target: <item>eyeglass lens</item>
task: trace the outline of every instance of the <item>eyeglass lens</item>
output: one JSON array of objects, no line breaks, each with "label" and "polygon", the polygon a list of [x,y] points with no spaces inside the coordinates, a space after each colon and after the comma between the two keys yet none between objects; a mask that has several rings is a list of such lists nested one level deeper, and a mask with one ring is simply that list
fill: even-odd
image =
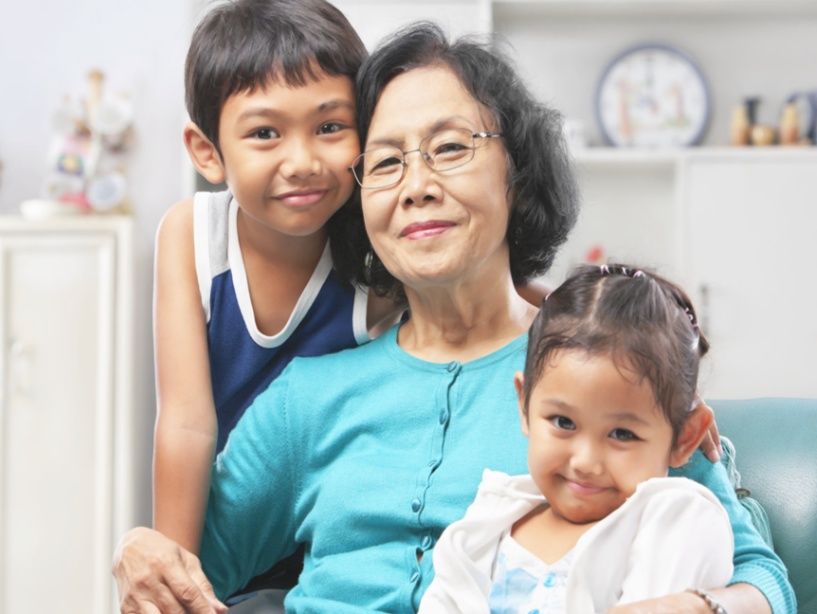
[{"label": "eyeglass lens", "polygon": [[[454,169],[467,163],[473,158],[475,145],[473,134],[470,130],[465,129],[449,128],[432,134],[421,141],[418,150],[426,164],[436,171],[445,171]],[[403,176],[405,161],[404,152],[397,147],[385,146],[366,151],[361,157],[362,164],[359,178],[363,187],[384,187],[398,183]]]}]

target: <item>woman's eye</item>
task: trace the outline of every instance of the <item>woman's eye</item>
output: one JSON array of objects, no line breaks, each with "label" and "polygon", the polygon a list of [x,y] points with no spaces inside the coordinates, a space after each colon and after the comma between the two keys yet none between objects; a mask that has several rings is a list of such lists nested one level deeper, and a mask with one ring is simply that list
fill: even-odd
[{"label": "woman's eye", "polygon": [[271,128],[259,128],[251,133],[252,137],[262,140],[268,140],[280,137],[277,132],[277,131]]},{"label": "woman's eye", "polygon": [[629,442],[630,441],[637,441],[641,439],[634,433],[631,430],[622,428],[615,428],[610,433],[610,437],[616,440],[621,441]]},{"label": "woman's eye", "polygon": [[565,430],[575,430],[575,423],[570,419],[564,416],[559,415],[555,415],[548,418],[549,422],[558,429]]},{"label": "woman's eye", "polygon": [[444,154],[460,152],[468,148],[463,144],[455,142],[447,142],[439,145],[435,148],[434,154],[437,155],[444,155]]},{"label": "woman's eye", "polygon": [[370,168],[365,172],[373,174],[375,173],[390,172],[394,170],[400,166],[401,162],[400,158],[396,157],[390,157],[374,162]]},{"label": "woman's eye", "polygon": [[318,134],[333,134],[345,129],[346,127],[345,125],[337,122],[328,122],[321,125],[318,130]]}]

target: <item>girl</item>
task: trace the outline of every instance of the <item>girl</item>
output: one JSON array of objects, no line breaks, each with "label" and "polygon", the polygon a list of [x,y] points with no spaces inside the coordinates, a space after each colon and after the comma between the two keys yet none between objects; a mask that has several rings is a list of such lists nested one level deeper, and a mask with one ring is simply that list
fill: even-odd
[{"label": "girl", "polygon": [[514,477],[486,470],[476,498],[464,517],[445,530],[433,555],[436,576],[422,602],[420,612],[571,613],[606,612],[617,604],[639,601],[690,589],[713,611],[721,611],[714,598],[702,590],[726,585],[732,575],[733,539],[727,514],[711,491],[685,478],[666,478],[669,468],[684,465],[698,446],[712,418],[695,400],[699,362],[708,348],[688,298],[675,284],[629,266],[581,267],[547,298],[531,329],[524,373],[515,377],[523,433],[529,438],[528,475]]}]

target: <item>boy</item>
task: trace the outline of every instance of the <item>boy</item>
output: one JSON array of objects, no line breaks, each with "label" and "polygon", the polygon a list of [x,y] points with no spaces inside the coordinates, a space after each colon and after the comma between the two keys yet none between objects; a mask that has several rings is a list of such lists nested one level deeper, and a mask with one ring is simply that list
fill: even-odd
[{"label": "boy", "polygon": [[[154,527],[193,552],[198,552],[213,456],[224,447],[230,430],[259,391],[264,390],[294,356],[328,353],[368,341],[367,321],[376,322],[393,308],[385,300],[367,302],[367,292],[347,284],[335,272],[328,238],[340,221],[335,214],[352,195],[356,185],[348,167],[360,151],[354,112],[354,77],[367,51],[342,13],[323,0],[238,0],[219,6],[207,14],[194,32],[185,67],[186,102],[191,121],[184,129],[184,142],[196,170],[211,183],[227,183],[228,192],[200,193],[171,207],[159,227],[156,250],[154,328],[158,405],[154,452]],[[298,563],[282,576],[277,572],[255,587],[281,586],[295,581]]]}]

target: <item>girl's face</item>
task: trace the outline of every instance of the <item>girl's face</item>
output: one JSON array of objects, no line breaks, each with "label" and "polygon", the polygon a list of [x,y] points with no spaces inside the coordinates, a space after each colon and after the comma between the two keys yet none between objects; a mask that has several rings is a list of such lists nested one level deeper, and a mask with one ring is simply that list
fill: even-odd
[{"label": "girl's face", "polygon": [[528,462],[530,473],[555,514],[573,523],[582,524],[600,520],[619,507],[635,490],[639,483],[653,477],[667,476],[668,467],[684,462],[673,449],[673,431],[669,422],[656,404],[648,381],[615,364],[610,356],[589,354],[581,350],[560,350],[553,355],[530,393],[527,417],[524,413],[521,374],[516,377],[523,431],[529,439]]},{"label": "girl's face", "polygon": [[438,172],[430,168],[416,151],[422,141],[445,130],[462,130],[468,132],[494,131],[496,127],[489,122],[490,113],[475,100],[448,67],[433,66],[411,70],[393,79],[383,90],[372,118],[365,150],[370,153],[386,144],[407,152],[405,174],[397,184],[387,188],[362,190],[363,212],[366,228],[374,249],[388,270],[409,289],[437,287],[449,288],[456,283],[499,277],[509,269],[509,255],[505,237],[509,214],[506,153],[501,138],[476,139],[473,160],[448,172]]}]

